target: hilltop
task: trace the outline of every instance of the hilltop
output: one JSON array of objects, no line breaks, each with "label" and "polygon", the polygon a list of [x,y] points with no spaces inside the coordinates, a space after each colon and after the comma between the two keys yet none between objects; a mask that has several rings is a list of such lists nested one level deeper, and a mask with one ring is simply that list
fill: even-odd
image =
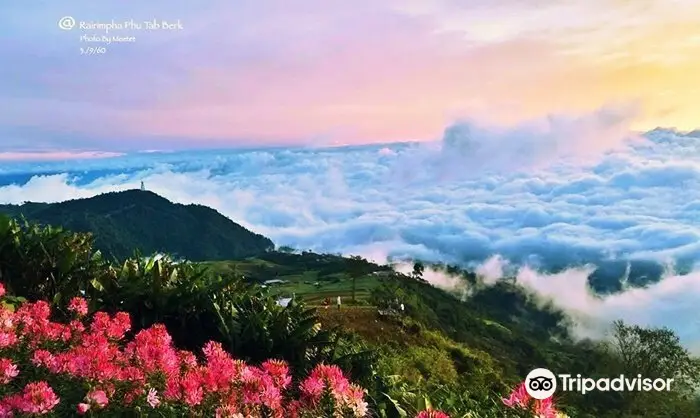
[{"label": "hilltop", "polygon": [[241,259],[262,254],[275,248],[274,243],[268,238],[250,231],[211,208],[195,204],[186,205],[174,203],[150,191],[129,190],[102,194],[91,198],[71,200],[58,203],[42,203],[28,202],[21,205],[0,205],[0,212],[13,217],[25,216],[28,220],[41,224],[59,226],[73,231],[93,233],[95,240],[95,247],[107,255],[123,260],[138,251],[144,254],[167,253],[193,261]]}]

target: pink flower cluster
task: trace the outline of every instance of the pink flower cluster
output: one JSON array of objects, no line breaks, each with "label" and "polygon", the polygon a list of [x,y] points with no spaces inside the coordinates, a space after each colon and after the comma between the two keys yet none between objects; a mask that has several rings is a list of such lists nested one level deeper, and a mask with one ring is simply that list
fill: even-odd
[{"label": "pink flower cluster", "polygon": [[552,397],[543,400],[539,400],[531,398],[526,389],[525,382],[522,382],[517,386],[509,396],[509,397],[502,400],[505,405],[511,408],[517,408],[526,410],[532,408],[536,417],[541,418],[557,418],[562,416],[560,412],[556,409]]},{"label": "pink flower cluster", "polygon": [[7,417],[13,416],[13,411],[17,411],[24,414],[37,414],[42,415],[48,413],[59,403],[60,399],[54,392],[52,388],[44,381],[30,382],[25,386],[22,392],[6,396],[0,403],[0,416]]},{"label": "pink flower cluster", "polygon": [[300,387],[303,400],[313,405],[318,405],[325,393],[329,394],[335,403],[345,408],[351,409],[355,415],[363,417],[367,414],[367,403],[363,401],[364,390],[358,386],[350,383],[339,367],[333,365],[329,366],[322,365],[313,370],[311,374],[301,383]]},{"label": "pink flower cluster", "polygon": [[[257,417],[302,418],[323,415],[365,417],[368,411],[364,389],[350,382],[339,367],[331,365],[318,365],[297,387],[299,395],[294,398],[293,384],[288,364],[280,360],[269,360],[256,367],[230,356],[218,342],[210,342],[203,346],[202,361],[192,352],[177,350],[165,327],[159,324],[140,331],[128,342],[124,336],[132,329],[128,313],[120,312],[112,316],[104,312],[96,312],[88,322],[88,302],[81,298],[73,298],[67,307],[76,317],[66,324],[51,321],[51,306],[45,301],[23,303],[16,311],[0,305],[0,388],[11,382],[24,389],[0,399],[0,417],[22,414],[45,414],[55,409],[61,402],[61,397],[73,399],[75,403],[69,407],[81,415],[107,408],[174,408],[218,417]],[[23,376],[13,359],[30,358],[31,376],[42,376],[46,379],[19,383]],[[419,413],[418,418],[450,418],[444,414],[433,411]],[[92,388],[87,393],[75,395],[81,386]],[[0,285],[0,298],[5,294],[4,286]],[[56,382],[53,389],[46,381]]]}]

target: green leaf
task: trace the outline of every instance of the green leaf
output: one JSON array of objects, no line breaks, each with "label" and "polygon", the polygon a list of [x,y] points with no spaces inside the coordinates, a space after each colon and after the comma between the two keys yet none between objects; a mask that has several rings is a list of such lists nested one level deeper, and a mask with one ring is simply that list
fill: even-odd
[{"label": "green leaf", "polygon": [[5,301],[1,301],[0,304],[1,305],[5,308],[12,312],[16,311],[15,310],[15,305],[11,303],[9,303]]},{"label": "green leaf", "polygon": [[59,260],[58,265],[59,270],[61,274],[65,274],[69,273],[76,261],[78,256],[78,253],[74,251],[67,251],[62,254],[62,256]]},{"label": "green leaf", "polygon": [[400,417],[407,417],[408,415],[406,411],[400,407],[399,403],[388,395],[389,394],[383,393],[382,394],[388,401],[389,399],[390,404],[393,409],[394,414],[399,416]]},{"label": "green leaf", "polygon": [[101,292],[105,290],[104,287],[101,282],[97,279],[92,279],[90,282],[93,287],[97,290]]},{"label": "green leaf", "polygon": [[16,304],[20,304],[26,302],[27,300],[26,298],[19,296],[5,296],[5,300],[10,303]]},{"label": "green leaf", "polygon": [[418,410],[421,411],[432,409],[433,409],[432,404],[430,400],[427,396],[424,396],[419,399],[418,407],[419,405]]}]

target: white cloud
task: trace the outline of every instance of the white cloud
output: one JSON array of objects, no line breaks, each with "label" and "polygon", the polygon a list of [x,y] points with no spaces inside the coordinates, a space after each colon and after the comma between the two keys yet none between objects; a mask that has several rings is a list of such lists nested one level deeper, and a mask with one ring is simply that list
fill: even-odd
[{"label": "white cloud", "polygon": [[[466,297],[466,292],[469,290],[467,282],[462,278],[430,267],[425,269],[422,274],[422,278],[434,286],[446,290],[457,292],[461,291]],[[413,264],[409,263],[398,263],[393,266],[395,270],[404,274],[410,275],[413,270]]]},{"label": "white cloud", "polygon": [[507,273],[508,262],[498,255],[490,258],[475,268],[474,271],[482,280],[485,284],[490,285],[495,283],[499,279],[504,277],[504,273]]},{"label": "white cloud", "polygon": [[647,141],[627,141],[625,111],[603,110],[576,118],[553,118],[505,130],[470,125],[470,135],[464,135],[464,125],[457,126],[440,144],[394,144],[351,148],[181,152],[142,154],[78,162],[10,163],[0,166],[0,203],[20,203],[24,201],[58,201],[128,188],[138,188],[143,179],[148,189],[179,203],[199,203],[213,207],[239,223],[273,239],[276,244],[320,251],[360,254],[382,262],[387,257],[409,257],[482,266],[481,273],[498,272],[504,262],[529,265],[532,270],[521,270],[519,278],[544,294],[550,294],[570,307],[603,319],[618,315],[630,320],[673,327],[688,341],[699,335],[690,311],[700,292],[700,275],[670,276],[657,285],[597,300],[581,290],[588,272],[579,269],[589,262],[603,267],[604,275],[622,277],[630,259],[630,284],[645,276],[659,276],[664,270],[660,264],[675,259],[688,270],[700,261],[700,225],[700,139],[677,132],[660,130],[649,133]]},{"label": "white cloud", "polygon": [[[628,287],[622,292],[605,295],[596,294],[589,285],[589,275],[597,268],[592,265],[570,268],[557,273],[545,273],[526,265],[513,270],[506,260],[496,255],[474,269],[485,285],[492,285],[504,277],[504,271],[515,277],[518,283],[533,294],[538,302],[551,304],[567,313],[574,323],[573,331],[576,338],[606,339],[610,336],[612,321],[620,319],[630,324],[646,327],[668,327],[675,331],[683,344],[696,354],[700,355],[700,320],[696,319],[696,305],[700,295],[700,272],[683,275],[678,275],[670,269],[666,271],[660,281],[643,288]],[[427,268],[422,277],[435,286],[467,296],[473,291],[464,279],[439,270]],[[397,270],[407,274],[412,271],[412,264],[398,264]]]},{"label": "white cloud", "polygon": [[[647,140],[631,133],[629,125],[638,111],[634,104],[605,107],[585,115],[553,115],[516,126],[504,128],[485,127],[473,121],[465,121],[453,124],[445,130],[440,148],[432,144],[418,148],[400,160],[396,169],[400,171],[403,178],[420,178],[422,174],[442,178],[483,178],[484,174],[524,172],[532,174],[532,170],[549,167],[554,163],[560,164],[574,163],[578,166],[584,163],[598,162],[603,154],[625,149],[633,144],[638,146],[648,144]],[[415,170],[416,165],[431,167],[429,171]]]},{"label": "white cloud", "polygon": [[648,327],[668,327],[674,330],[685,345],[700,354],[700,322],[696,317],[697,301],[700,297],[700,273],[696,272],[686,275],[668,274],[660,281],[645,288],[631,288],[623,292],[604,296],[594,295],[588,285],[587,278],[592,268],[570,269],[557,274],[543,274],[527,267],[521,269],[517,276],[518,282],[534,291],[539,295],[553,301],[555,305],[570,313],[577,323],[575,330],[579,336],[596,338],[605,336],[612,321],[616,319],[621,319],[628,323]]}]

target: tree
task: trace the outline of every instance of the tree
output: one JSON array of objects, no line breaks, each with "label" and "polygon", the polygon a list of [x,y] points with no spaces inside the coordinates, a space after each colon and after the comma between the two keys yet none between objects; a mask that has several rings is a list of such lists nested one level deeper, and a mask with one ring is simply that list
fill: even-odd
[{"label": "tree", "polygon": [[[643,378],[660,379],[673,379],[670,392],[627,392],[617,395],[615,399],[605,399],[615,403],[608,408],[639,414],[638,416],[662,416],[664,411],[676,410],[682,416],[698,416],[692,401],[688,402],[694,395],[700,376],[700,363],[681,344],[678,336],[669,328],[645,328],[635,325],[627,325],[621,321],[614,321],[611,339],[607,346],[607,352],[612,363],[601,365],[601,374],[607,377],[623,374],[627,377],[635,377],[640,374]],[[679,412],[682,410],[690,411],[692,407],[693,412]],[[610,396],[602,393],[601,396]]]},{"label": "tree", "polygon": [[346,259],[347,273],[350,277],[352,281],[352,301],[355,302],[356,300],[356,283],[357,279],[370,273],[371,265],[363,257],[359,256],[351,256]]},{"label": "tree", "polygon": [[615,321],[613,325],[613,337],[612,346],[613,352],[619,356],[624,373],[632,375],[640,374],[645,377],[656,378],[675,378],[678,383],[682,382],[695,381],[700,375],[700,370],[689,352],[681,345],[679,337],[672,330],[665,328],[647,329],[636,325],[630,326],[625,324],[621,321]]},{"label": "tree", "polygon": [[418,279],[422,279],[423,274],[425,269],[425,267],[423,263],[419,261],[418,261],[414,263],[412,274],[414,278]]},{"label": "tree", "polygon": [[394,307],[394,301],[397,300],[406,301],[406,291],[401,287],[401,283],[397,280],[393,278],[388,279],[383,281],[381,285],[374,289],[371,296],[371,302],[379,308],[389,308]]}]

